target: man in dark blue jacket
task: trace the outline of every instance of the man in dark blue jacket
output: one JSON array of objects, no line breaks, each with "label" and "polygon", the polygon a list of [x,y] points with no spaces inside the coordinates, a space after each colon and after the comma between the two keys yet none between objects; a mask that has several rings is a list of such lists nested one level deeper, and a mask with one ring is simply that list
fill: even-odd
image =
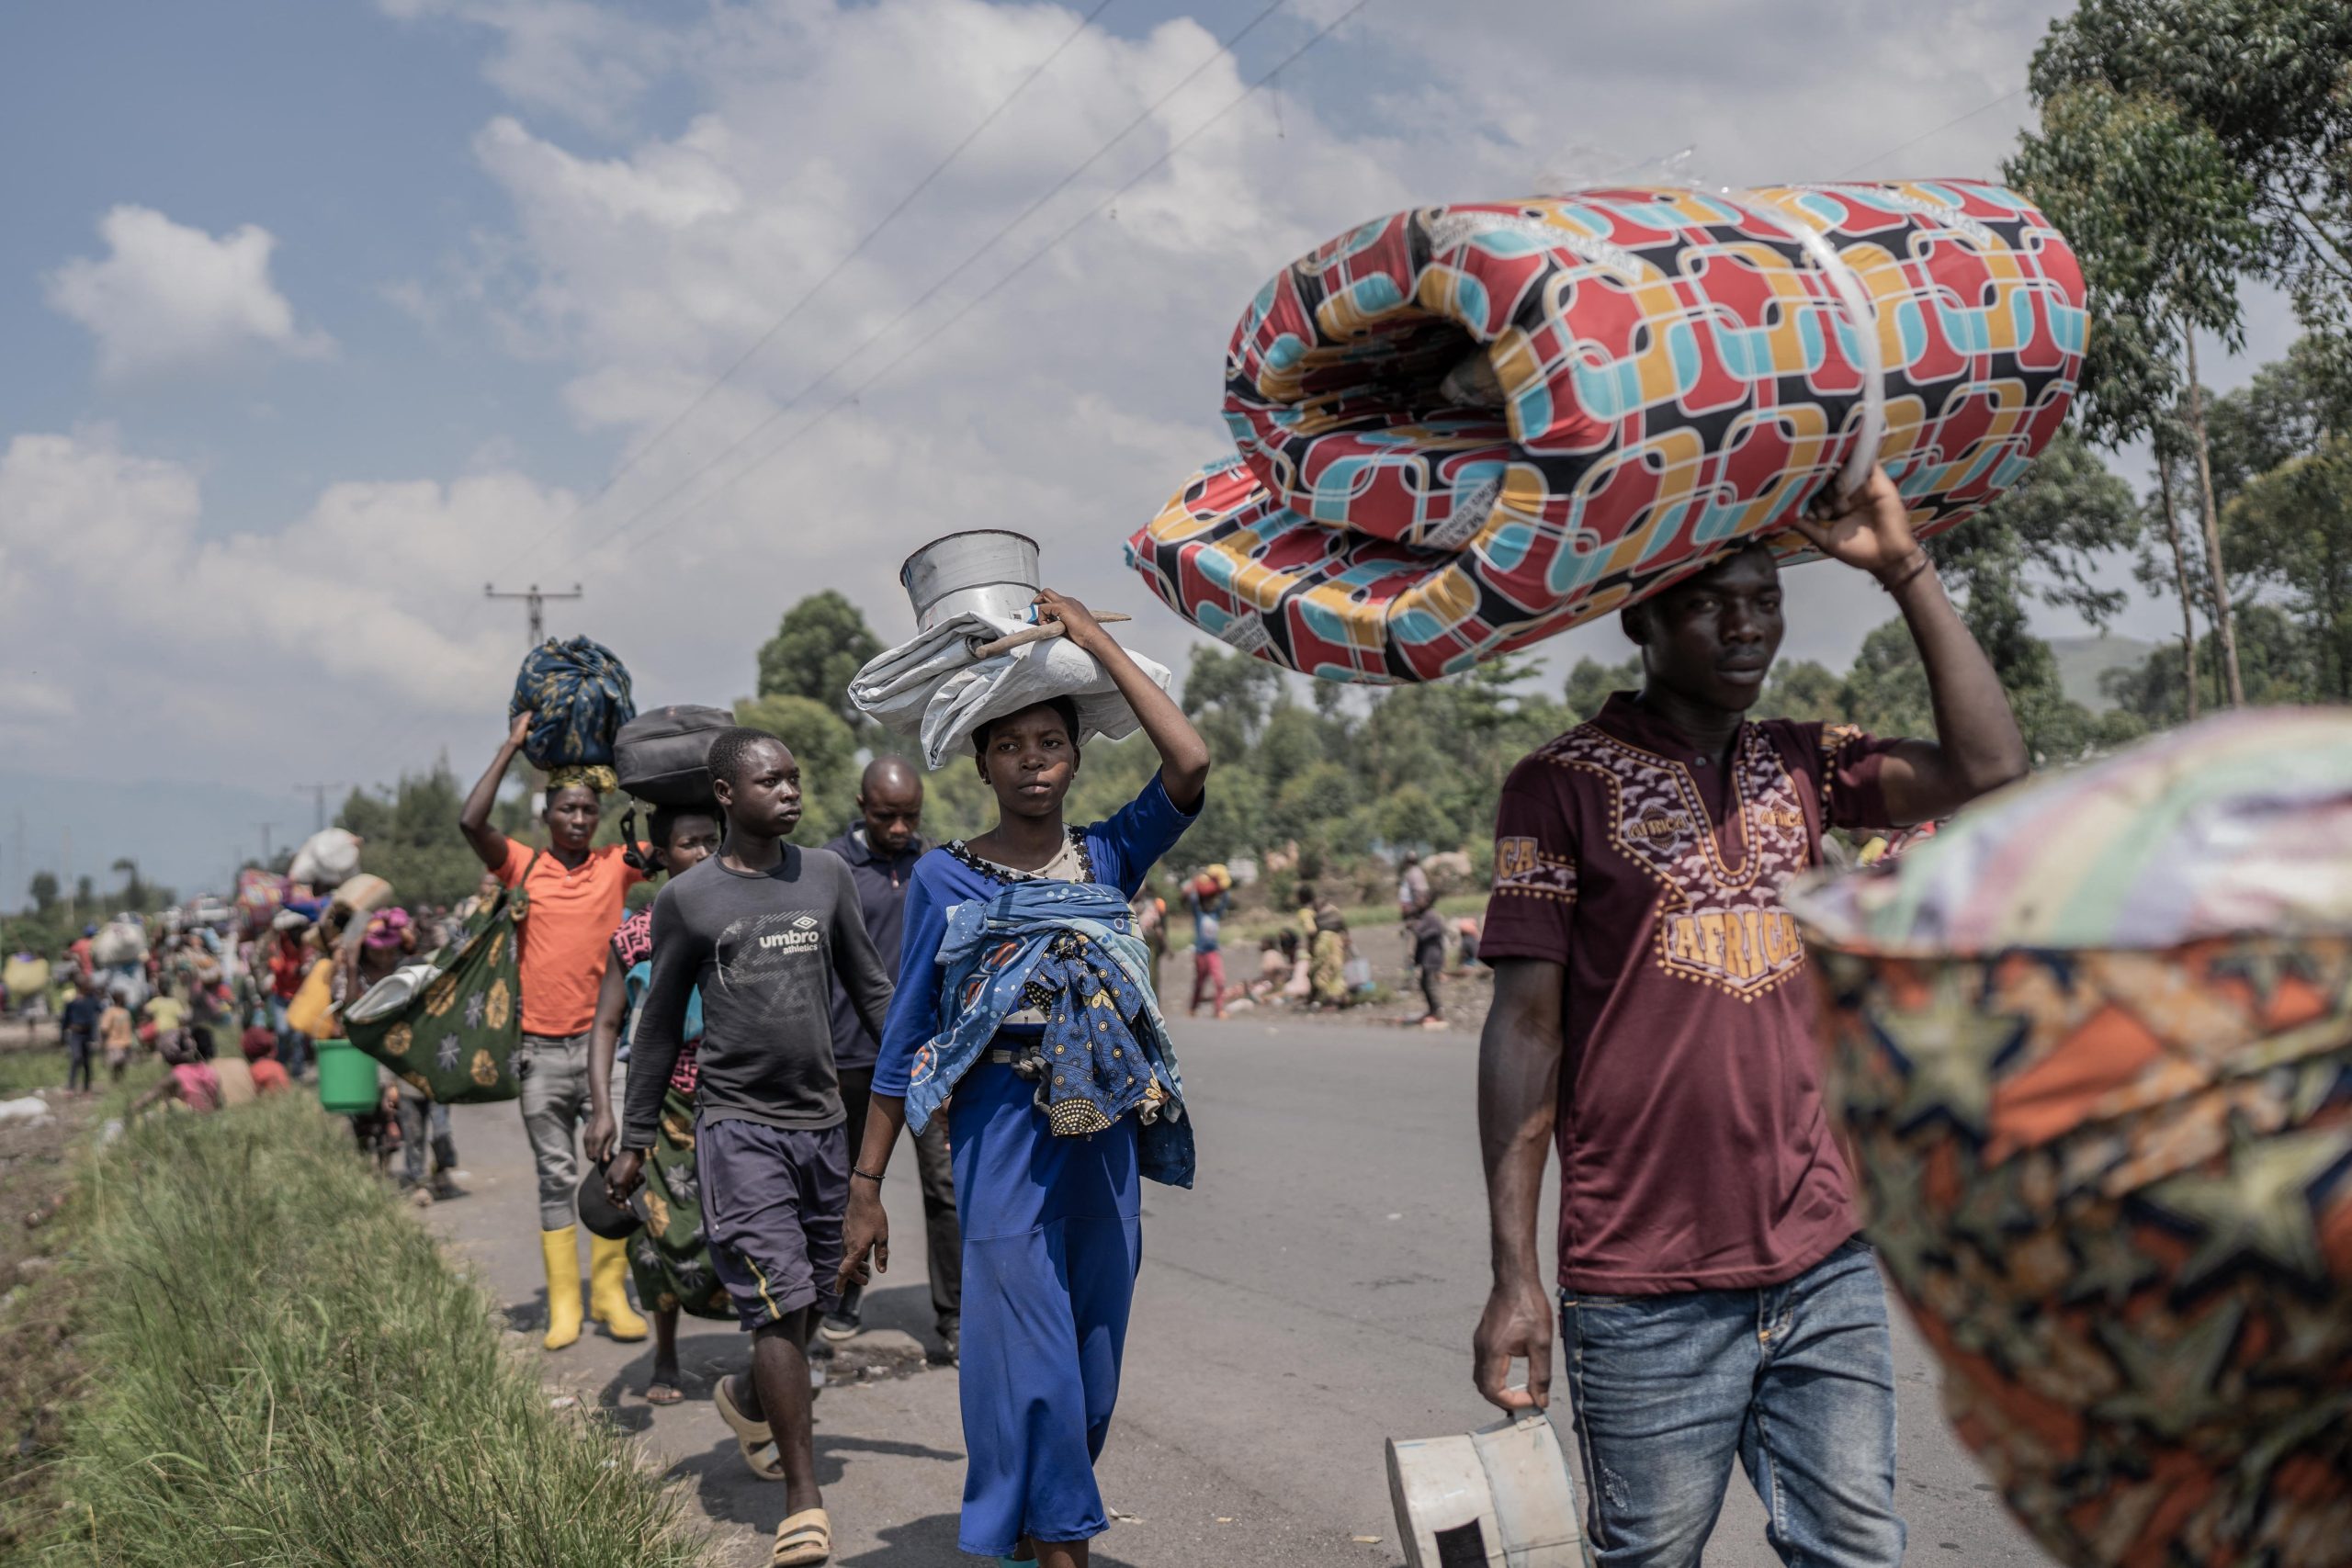
[{"label": "man in dark blue jacket", "polygon": [[[903,908],[914,863],[931,847],[919,833],[924,788],[910,765],[896,758],[878,758],[866,768],[860,784],[860,822],[826,846],[849,864],[867,931],[886,969],[895,977],[899,964]],[[944,1116],[915,1138],[928,1240],[928,1265],[936,1326],[952,1360],[957,1351],[961,1293],[961,1242]],[[836,1065],[852,1150],[861,1145],[878,1043],[836,982],[832,1002],[832,1032]],[[824,1318],[820,1331],[828,1340],[845,1340],[859,1332],[860,1290],[854,1286],[844,1293],[838,1312]]]}]

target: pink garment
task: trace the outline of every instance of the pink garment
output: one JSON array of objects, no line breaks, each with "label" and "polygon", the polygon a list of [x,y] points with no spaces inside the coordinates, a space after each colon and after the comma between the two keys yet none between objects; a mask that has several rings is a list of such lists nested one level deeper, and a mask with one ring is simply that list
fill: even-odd
[{"label": "pink garment", "polygon": [[379,950],[400,945],[412,922],[408,913],[404,908],[393,908],[374,913],[363,939],[367,946]]},{"label": "pink garment", "polygon": [[219,1077],[209,1065],[202,1063],[175,1065],[170,1070],[178,1098],[192,1109],[200,1111],[217,1111],[224,1106],[224,1095]]}]

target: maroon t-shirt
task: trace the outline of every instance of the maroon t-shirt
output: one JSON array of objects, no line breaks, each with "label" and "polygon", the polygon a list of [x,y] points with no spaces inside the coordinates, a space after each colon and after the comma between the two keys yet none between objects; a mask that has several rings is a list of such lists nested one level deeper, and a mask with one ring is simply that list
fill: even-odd
[{"label": "maroon t-shirt", "polygon": [[1824,828],[1887,826],[1877,778],[1887,746],[1849,727],[1774,720],[1743,725],[1732,750],[1732,776],[1633,696],[1619,693],[1594,719],[1549,742],[1513,768],[1499,801],[1494,886],[1479,956],[1560,962],[1566,969],[1556,1140],[1562,1166],[1558,1278],[1568,1290],[1616,1294],[1752,1288],[1785,1281],[1823,1258],[1857,1230],[1847,1174],[1822,1110],[1806,952],[1779,895],[1788,878],[1816,863]]}]

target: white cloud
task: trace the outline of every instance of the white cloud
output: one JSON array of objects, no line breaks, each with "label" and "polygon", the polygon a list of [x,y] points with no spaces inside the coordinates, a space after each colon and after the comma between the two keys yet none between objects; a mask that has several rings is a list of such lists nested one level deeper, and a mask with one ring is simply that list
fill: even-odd
[{"label": "white cloud", "polygon": [[[1464,22],[1354,24],[1282,75],[1282,113],[1263,92],[1209,121],[1307,27],[1295,18],[1246,72],[1199,23],[1180,17],[1135,38],[1088,28],[941,178],[680,428],[647,450],[587,518],[585,558],[535,565],[597,586],[658,560],[693,581],[690,598],[656,581],[594,612],[617,648],[655,648],[708,699],[747,679],[750,651],[786,603],[818,584],[850,592],[887,637],[903,624],[897,562],[927,537],[966,525],[1015,525],[1041,539],[1054,576],[1096,601],[1140,612],[1139,637],[1179,660],[1187,633],[1122,566],[1119,545],[1202,462],[1227,447],[1217,416],[1222,348],[1250,294],[1287,259],[1365,217],[1408,205],[1527,190],[1578,141],[1585,177],[1658,177],[1632,164],[1699,141],[1698,179],[1813,178],[1948,118],[2018,80],[2047,6],[2031,0],[1972,0],[1953,20],[1871,18],[1848,49],[1815,58],[1732,8],[1676,6],[1600,20],[1498,0]],[[721,7],[672,35],[662,57],[688,114],[673,130],[587,150],[509,116],[483,127],[474,151],[514,205],[514,230],[478,257],[485,303],[511,344],[571,367],[565,400],[583,426],[614,428],[636,452],[784,316],[1078,23],[1069,6],[958,0],[805,1],[789,6]],[[1804,616],[1791,651],[1841,661],[1886,606],[1818,570],[1791,585]],[[1933,141],[1901,168],[1984,172],[2017,118],[2007,110],[1957,129],[1968,155]],[[1001,245],[982,251],[997,230],[1204,62],[1208,68]],[[1092,206],[1204,123],[1207,129],[963,321],[950,318]],[[1553,645],[1566,659],[1618,644],[1613,625],[1583,630]],[[936,297],[871,349],[861,343],[933,288]],[[841,397],[911,346],[914,355],[845,408]],[[1844,0],[1813,0],[1826,28]]]},{"label": "white cloud", "polygon": [[[1123,567],[1120,544],[1202,462],[1227,448],[1217,413],[1224,344],[1251,292],[1287,259],[1364,218],[1412,204],[1517,193],[1583,145],[1574,172],[1596,177],[1697,141],[1691,177],[1747,183],[1822,176],[1962,114],[2016,85],[2050,6],[2032,0],[1961,0],[1941,11],[1802,0],[1799,18],[1731,4],[1594,8],[1496,0],[1429,16],[1377,6],[1283,74],[1281,112],[1265,92],[1207,121],[1337,6],[1304,0],[1251,39],[1249,71],[1187,17],[1125,37],[1091,27],[898,219],[673,434],[651,446],[582,516],[490,428],[456,479],[337,484],[273,533],[208,525],[195,473],[127,451],[105,432],[20,436],[0,462],[0,657],[47,682],[35,706],[107,716],[146,745],[248,777],[295,745],[350,777],[385,777],[454,741],[460,770],[491,746],[521,638],[516,607],[481,602],[482,581],[586,584],[585,602],[549,606],[551,631],[596,635],[630,662],[641,702],[723,702],[751,688],[754,650],[786,604],[824,585],[850,592],[887,638],[907,627],[896,566],[922,541],[959,527],[1014,526],[1039,537],[1057,583],[1138,615],[1138,643],[1179,662],[1190,635]],[[379,0],[396,17],[488,30],[487,71],[515,106],[476,130],[473,154],[512,206],[507,229],[453,242],[443,285],[394,283],[385,295],[436,333],[481,336],[558,367],[564,407],[623,462],[797,304],[1080,21],[1072,5],[961,0],[716,0],[665,26],[585,0]],[[305,351],[257,229],[215,240],[133,209],[108,217],[114,260],[74,264],[51,281],[52,300],[154,297],[195,269],[154,262],[173,243],[246,258],[245,282],[273,308],[228,311],[227,344]],[[1866,582],[1815,567],[1793,578],[1792,655],[1842,660],[1887,607]],[[1871,172],[1989,172],[2023,110],[2014,102],[1934,137]],[[0,717],[54,770],[91,743],[83,721],[36,727],[27,697]],[[1001,245],[983,243],[1181,80],[1206,68]],[[198,337],[165,362],[215,358],[224,335],[103,330],[107,354]],[[236,702],[175,654],[196,646],[235,649]],[[959,321],[952,319],[1073,220],[1070,236]],[[1607,624],[1559,639],[1555,655],[1618,650]],[[1206,124],[1102,217],[1089,209]],[[919,297],[932,300],[870,350],[858,346]],[[910,347],[914,354],[844,407],[836,401]],[[667,118],[657,131],[626,129],[657,97]],[[60,645],[89,650],[73,669],[39,663]]]},{"label": "white cloud", "polygon": [[[0,669],[39,672],[0,705],[0,728],[15,766],[62,773],[85,772],[94,761],[171,756],[197,775],[234,772],[244,758],[333,754],[391,773],[420,759],[366,752],[385,725],[484,708],[512,682],[516,639],[506,624],[486,625],[473,556],[486,541],[564,529],[574,500],[509,471],[454,480],[331,485],[304,514],[273,533],[205,531],[199,479],[187,466],[129,452],[110,429],[74,433],[18,434],[0,455]],[[55,722],[67,712],[84,716],[78,727]]]},{"label": "white cloud", "polygon": [[[1225,441],[1216,415],[1223,341],[1240,308],[1272,266],[1352,220],[1412,199],[1378,138],[1342,139],[1294,105],[1279,134],[1264,97],[1238,107],[959,325],[946,319],[1238,94],[1245,79],[1201,26],[1181,18],[1128,39],[1090,28],[934,186],[593,511],[590,541],[636,523],[580,561],[532,560],[543,575],[624,581],[652,558],[688,581],[637,581],[624,607],[596,612],[617,647],[658,641],[707,700],[742,689],[756,643],[799,591],[833,583],[857,597],[887,637],[904,620],[897,562],[935,534],[983,523],[1021,526],[1045,540],[1057,577],[1098,599],[1148,614],[1146,590],[1120,564],[1121,541]],[[959,0],[731,10],[674,58],[695,109],[675,132],[589,153],[505,116],[481,130],[475,152],[514,204],[516,233],[501,241],[489,294],[509,339],[572,367],[565,398],[583,425],[616,428],[622,451],[650,437],[808,292],[929,169],[1078,25],[1069,8]],[[973,257],[994,231],[1198,67],[1200,75],[1004,243]],[[807,395],[749,447],[705,470],[737,437],[773,418],[895,314],[944,280],[929,307]],[[920,351],[856,404],[809,423],[910,344]],[[731,488],[718,484],[799,428],[809,433]],[[1156,616],[1152,638],[1173,645],[1187,634]]]},{"label": "white cloud", "polygon": [[266,230],[248,224],[217,239],[144,207],[123,205],[109,209],[97,227],[110,252],[104,259],[74,258],[43,279],[50,306],[90,330],[98,341],[100,375],[108,380],[124,381],[217,368],[256,348],[308,359],[328,355],[335,345],[323,332],[297,327],[293,309],[271,280],[270,259],[277,240]]},{"label": "white cloud", "polygon": [[657,26],[639,23],[618,10],[584,0],[379,0],[384,13],[401,20],[445,17],[487,28],[500,37],[503,46],[484,62],[484,75],[520,104],[557,111],[592,128],[608,131],[625,123],[640,97],[662,73],[677,46],[679,34]]}]

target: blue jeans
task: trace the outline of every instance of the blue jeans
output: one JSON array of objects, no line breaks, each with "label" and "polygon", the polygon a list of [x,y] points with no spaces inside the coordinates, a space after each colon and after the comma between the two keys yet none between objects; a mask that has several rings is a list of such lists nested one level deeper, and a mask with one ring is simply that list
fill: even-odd
[{"label": "blue jeans", "polygon": [[1885,1296],[1871,1251],[1857,1237],[1792,1280],[1766,1288],[1625,1297],[1563,1292],[1563,1334],[1577,1435],[1584,1450],[1589,1535],[1602,1568],[1696,1568],[1723,1502],[1736,1455],[1768,1511],[1768,1540],[1791,1568],[1891,1568],[1902,1559],[1906,1532],[1894,1506],[1894,1393]]}]

